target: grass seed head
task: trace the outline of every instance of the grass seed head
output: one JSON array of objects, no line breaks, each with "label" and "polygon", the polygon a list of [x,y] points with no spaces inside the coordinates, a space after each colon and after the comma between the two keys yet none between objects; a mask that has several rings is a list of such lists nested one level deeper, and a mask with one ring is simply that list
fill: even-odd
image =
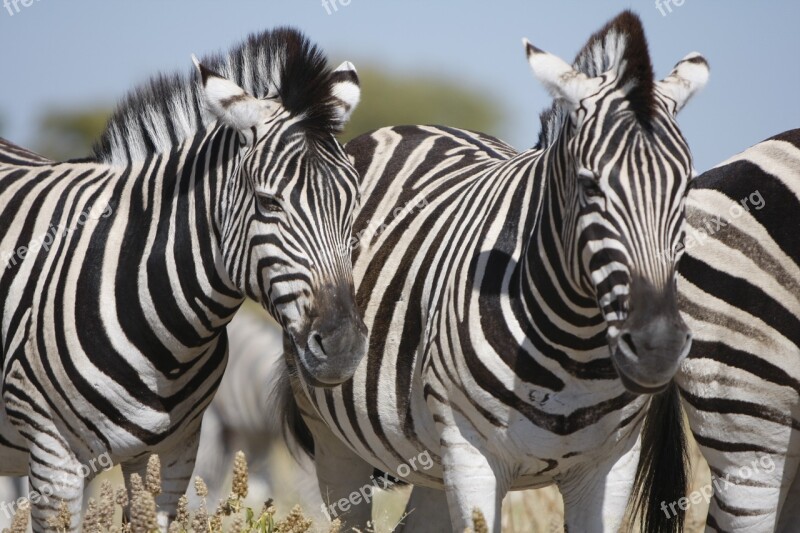
[{"label": "grass seed head", "polygon": [[222,533],[222,515],[220,511],[218,511],[210,518],[210,528],[212,532],[218,533]]},{"label": "grass seed head", "polygon": [[156,504],[153,495],[149,492],[141,489],[137,494],[133,496],[131,504],[131,529],[132,533],[148,533],[154,529],[158,529]]},{"label": "grass seed head", "polygon": [[230,533],[241,533],[244,528],[244,518],[240,515],[236,515],[233,519],[230,528]]},{"label": "grass seed head", "polygon": [[204,480],[200,476],[196,476],[194,483],[195,490],[198,496],[205,499],[208,495],[208,489],[206,484]]},{"label": "grass seed head", "polygon": [[115,503],[124,509],[128,504],[128,491],[123,487],[121,487],[116,490],[115,495]]},{"label": "grass seed head", "polygon": [[[192,528],[194,533],[209,533],[209,521],[207,511],[203,505],[196,513],[192,522]],[[200,479],[199,477],[195,479]]]},{"label": "grass seed head", "polygon": [[99,505],[98,512],[98,524],[104,532],[105,531],[109,530],[112,526],[114,514],[114,494],[112,485],[109,480],[104,480],[101,484]]},{"label": "grass seed head", "polygon": [[90,498],[88,502],[86,511],[83,518],[82,531],[84,533],[102,533],[103,529],[100,524],[100,520],[99,507],[98,503],[94,498]]},{"label": "grass seed head", "polygon": [[162,492],[161,482],[162,484],[161,475],[161,465],[159,456],[155,454],[149,457],[146,470],[145,485],[146,489],[154,496],[158,496]]},{"label": "grass seed head", "polygon": [[141,476],[137,473],[133,473],[130,477],[131,498],[135,496],[140,492],[144,491],[144,485]]},{"label": "grass seed head", "polygon": [[186,495],[182,495],[179,499],[178,503],[176,516],[175,523],[179,524],[183,529],[188,529],[189,525],[190,516],[188,506],[188,499]]},{"label": "grass seed head", "polygon": [[8,531],[11,533],[27,533],[28,523],[30,519],[30,505],[28,500],[24,500],[18,507],[13,517],[10,529],[3,531]]},{"label": "grass seed head", "polygon": [[242,499],[246,498],[248,491],[248,468],[245,455],[242,451],[238,451],[235,456],[233,471],[233,494]]},{"label": "grass seed head", "polygon": [[284,519],[275,524],[275,533],[305,533],[310,530],[312,524],[311,520],[306,518],[303,514],[300,506],[296,505]]},{"label": "grass seed head", "polygon": [[66,531],[71,529],[71,520],[72,518],[67,503],[62,500],[59,505],[58,513],[47,521],[50,528],[59,531]]},{"label": "grass seed head", "polygon": [[477,508],[474,508],[472,513],[473,527],[475,533],[488,533],[489,531],[486,520],[481,510]]}]

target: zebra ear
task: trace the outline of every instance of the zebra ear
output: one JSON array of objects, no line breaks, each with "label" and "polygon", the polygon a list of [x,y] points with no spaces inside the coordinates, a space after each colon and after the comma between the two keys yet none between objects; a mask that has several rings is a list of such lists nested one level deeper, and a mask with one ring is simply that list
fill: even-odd
[{"label": "zebra ear", "polygon": [[535,47],[527,39],[523,39],[528,61],[535,75],[553,97],[564,102],[573,110],[578,108],[582,99],[596,91],[600,85],[600,80],[596,78],[591,78],[575,69],[558,57]]},{"label": "zebra ear", "polygon": [[677,63],[671,73],[663,80],[657,83],[658,90],[676,104],[673,113],[677,114],[685,105],[691,97],[705,86],[708,80],[710,72],[709,64],[703,56],[696,52],[692,52]]},{"label": "zebra ear", "polygon": [[248,130],[264,121],[265,115],[269,108],[278,104],[270,101],[260,100],[252,96],[236,84],[213,71],[201,64],[195,55],[191,56],[202,82],[202,93],[208,109],[221,122],[232,128],[242,131]]},{"label": "zebra ear", "polygon": [[360,96],[361,92],[359,79],[354,65],[347,61],[339,66],[332,74],[332,95],[338,102],[337,106],[341,123],[346,123],[349,119],[360,100]]}]

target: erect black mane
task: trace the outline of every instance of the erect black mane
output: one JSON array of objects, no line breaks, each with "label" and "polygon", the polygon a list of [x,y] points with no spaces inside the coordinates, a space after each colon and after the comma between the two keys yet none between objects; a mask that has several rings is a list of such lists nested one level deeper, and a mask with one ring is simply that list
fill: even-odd
[{"label": "erect black mane", "polygon": [[[209,56],[201,60],[205,66],[235,82],[256,98],[278,95],[283,106],[294,115],[303,117],[301,124],[309,136],[314,137],[338,133],[342,126],[336,110],[337,101],[332,95],[333,78],[323,53],[296,29],[280,28],[251,35],[242,43],[226,54]],[[94,158],[101,161],[122,163],[139,159],[149,154],[164,152],[190,138],[213,120],[202,104],[200,89],[196,72],[193,68],[190,74],[159,75],[129,93],[117,107],[93,150]]]},{"label": "erect black mane", "polygon": [[[654,75],[647,42],[641,21],[638,16],[629,10],[625,10],[592,36],[578,53],[573,63],[576,69],[591,77],[595,77],[611,69],[617,69],[619,86],[626,89],[629,103],[638,120],[644,125],[649,125],[655,108],[654,83]],[[548,146],[555,140],[568,116],[566,111],[560,103],[554,102],[551,108],[541,113],[541,130],[537,146],[541,148]]]}]

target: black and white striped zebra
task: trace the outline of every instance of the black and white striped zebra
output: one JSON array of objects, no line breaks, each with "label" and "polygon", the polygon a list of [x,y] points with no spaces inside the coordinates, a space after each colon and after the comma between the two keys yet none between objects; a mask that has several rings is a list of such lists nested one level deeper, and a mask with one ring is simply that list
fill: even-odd
[{"label": "black and white striped zebra", "polygon": [[[800,222],[795,218],[800,211],[800,130],[791,130],[760,143],[696,178],[686,204],[687,231],[685,252],[679,267],[679,306],[694,335],[694,344],[676,377],[691,430],[711,469],[712,483],[692,496],[692,501],[712,496],[706,531],[745,532],[797,531],[800,526],[800,397]],[[655,510],[665,516],[675,516],[676,501],[664,500]],[[680,434],[683,426],[676,424],[675,431]],[[673,395],[669,400],[677,405],[678,399]]]},{"label": "black and white striped zebra", "polygon": [[335,137],[360,98],[357,77],[349,62],[331,72],[321,51],[296,30],[284,29],[254,35],[229,53],[197,62],[197,76],[160,76],[132,93],[117,109],[90,159],[53,164],[5,142],[0,147],[0,304],[3,380],[0,414],[0,475],[29,474],[33,506],[34,530],[48,530],[47,519],[66,501],[76,528],[85,480],[93,475],[99,457],[121,463],[125,475],[142,472],[149,454],[159,452],[164,468],[164,490],[159,499],[163,509],[172,512],[192,473],[201,418],[219,383],[228,356],[225,327],[246,296],[262,303],[283,327],[300,355],[304,376],[326,387],[349,378],[365,351],[366,330],[355,305],[350,258],[336,252],[350,237],[359,178]]},{"label": "black and white striped zebra", "polygon": [[311,431],[320,489],[329,511],[356,526],[369,520],[373,466],[416,484],[406,527],[410,531],[462,531],[470,525],[473,508],[480,507],[494,532],[500,529],[500,502],[507,491],[557,483],[564,497],[566,524],[570,531],[617,531],[632,487],[638,455],[637,438],[650,393],[666,388],[690,346],[690,333],[678,314],[674,262],[661,260],[679,245],[684,222],[683,205],[692,172],[691,155],[674,116],[707,80],[709,66],[699,54],[689,54],[662,82],[655,82],[640,19],[626,11],[592,37],[576,58],[575,67],[526,43],[526,52],[534,72],[557,100],[543,117],[540,143],[521,154],[499,141],[481,134],[443,127],[388,127],[351,141],[346,147],[362,177],[362,203],[354,228],[354,269],[358,302],[369,328],[369,352],[352,379],[333,389],[321,389],[300,378],[292,380],[298,407]]}]

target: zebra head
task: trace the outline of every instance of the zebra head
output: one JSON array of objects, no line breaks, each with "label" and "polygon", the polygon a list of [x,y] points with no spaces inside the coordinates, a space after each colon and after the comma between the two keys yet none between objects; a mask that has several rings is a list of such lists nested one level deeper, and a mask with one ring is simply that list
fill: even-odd
[{"label": "zebra head", "polygon": [[655,83],[642,25],[636,16],[627,11],[594,36],[578,56],[574,67],[525,41],[528,60],[535,74],[557,100],[544,125],[560,123],[552,163],[557,178],[554,186],[560,209],[564,262],[578,291],[595,300],[606,323],[606,339],[614,366],[627,390],[638,393],[654,393],[667,386],[691,346],[691,333],[679,314],[675,283],[676,265],[683,237],[684,201],[693,171],[690,150],[676,123],[676,114],[706,82],[710,71],[704,58],[695,52],[682,59],[666,79]]},{"label": "zebra head", "polygon": [[[357,309],[350,257],[337,252],[349,241],[360,179],[335,137],[359,101],[360,89],[355,69],[349,62],[332,72],[325,70],[325,77],[303,76],[301,72],[282,74],[283,80],[265,98],[256,98],[235,83],[194,60],[202,82],[201,92],[205,108],[215,116],[220,126],[238,132],[236,142],[240,153],[234,175],[230,176],[220,217],[223,262],[232,280],[242,293],[261,303],[280,323],[291,341],[290,345],[308,379],[319,386],[334,386],[350,378],[366,352],[366,327]],[[302,98],[292,93],[292,84],[304,83]],[[291,70],[290,59],[285,59],[283,70]]]}]

